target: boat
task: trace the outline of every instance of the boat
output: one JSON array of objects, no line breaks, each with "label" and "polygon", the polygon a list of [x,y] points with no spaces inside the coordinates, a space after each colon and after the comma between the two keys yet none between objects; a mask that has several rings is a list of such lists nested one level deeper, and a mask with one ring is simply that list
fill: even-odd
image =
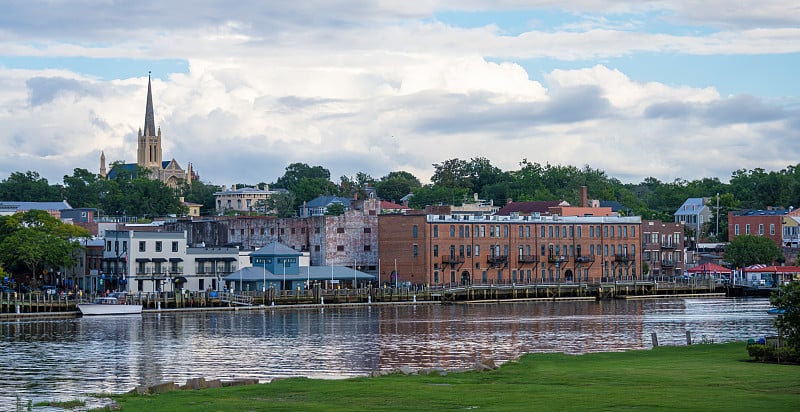
[{"label": "boat", "polygon": [[89,303],[82,303],[77,305],[78,308],[83,315],[121,315],[142,314],[142,305],[138,304],[129,304],[125,302],[124,298],[119,298],[115,296],[107,296],[105,297],[100,297]]},{"label": "boat", "polygon": [[771,315],[781,315],[785,314],[785,309],[773,308],[771,308],[767,310],[767,313]]}]

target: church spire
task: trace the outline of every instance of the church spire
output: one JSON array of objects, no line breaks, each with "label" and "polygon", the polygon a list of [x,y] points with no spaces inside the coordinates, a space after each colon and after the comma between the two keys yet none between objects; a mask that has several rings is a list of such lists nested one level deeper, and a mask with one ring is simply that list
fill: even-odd
[{"label": "church spire", "polygon": [[148,83],[147,98],[145,118],[144,131],[144,136],[156,136],[156,130],[154,120],[153,102],[152,98],[151,85],[150,72],[148,72]]}]

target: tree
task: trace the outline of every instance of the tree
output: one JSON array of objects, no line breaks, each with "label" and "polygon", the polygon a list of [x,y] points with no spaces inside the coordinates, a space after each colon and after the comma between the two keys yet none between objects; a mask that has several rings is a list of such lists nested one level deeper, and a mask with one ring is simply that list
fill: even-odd
[{"label": "tree", "polygon": [[390,200],[399,203],[400,199],[422,186],[420,182],[415,176],[408,172],[402,171],[394,171],[381,178],[374,184],[378,197],[382,199]]},{"label": "tree", "polygon": [[72,175],[66,175],[63,177],[64,185],[64,198],[72,207],[81,208],[99,208],[100,204],[100,195],[106,188],[106,181],[97,174],[92,173],[85,169],[75,168]]},{"label": "tree", "polygon": [[725,259],[733,264],[735,267],[740,268],[759,263],[769,264],[782,257],[782,251],[774,241],[767,237],[751,235],[739,235],[725,247]]},{"label": "tree", "polygon": [[41,177],[36,171],[28,171],[24,173],[20,172],[14,172],[6,179],[0,182],[0,200],[6,201],[53,202],[62,200],[59,186],[50,186],[46,178]]},{"label": "tree", "polygon": [[270,195],[266,200],[257,202],[257,208],[262,208],[264,214],[274,214],[278,217],[283,218],[292,217],[296,215],[296,209],[294,208],[295,200],[295,195],[288,191],[281,191],[281,192]]},{"label": "tree", "polygon": [[88,237],[89,233],[84,229],[77,226],[66,224],[45,212],[38,210],[32,210],[27,212],[3,217],[0,221],[3,229],[0,233],[0,263],[8,267],[24,266],[35,278],[42,273],[42,269],[73,266],[75,262],[72,253],[75,249],[82,247],[76,239],[82,237]]},{"label": "tree", "polygon": [[346,209],[345,208],[345,207],[342,203],[336,202],[327,206],[325,214],[327,216],[339,216],[344,214]]},{"label": "tree", "polygon": [[321,166],[310,166],[304,163],[293,163],[286,167],[284,175],[277,179],[274,186],[293,191],[300,185],[303,179],[320,179],[330,182],[330,172]]},{"label": "tree", "polygon": [[212,215],[216,213],[216,200],[214,193],[221,191],[221,187],[216,185],[206,183],[199,181],[193,181],[191,185],[184,183],[181,188],[182,195],[187,202],[197,203],[202,205],[200,210],[202,215]]},{"label": "tree", "polygon": [[788,345],[796,350],[800,350],[800,282],[795,281],[782,286],[779,290],[773,293],[770,298],[770,303],[782,313],[775,319],[775,325],[781,335],[785,338]]}]

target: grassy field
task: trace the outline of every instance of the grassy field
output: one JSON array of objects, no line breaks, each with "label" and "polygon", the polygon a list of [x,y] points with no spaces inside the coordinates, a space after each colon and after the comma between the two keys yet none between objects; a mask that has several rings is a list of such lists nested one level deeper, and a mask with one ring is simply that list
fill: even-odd
[{"label": "grassy field", "polygon": [[115,398],[124,411],[445,411],[468,410],[496,411],[575,410],[583,411],[610,410],[779,411],[800,411],[800,366],[767,364],[750,362],[743,342],[659,348],[652,350],[576,355],[552,354],[531,354],[491,372],[450,373],[446,376],[389,375],[377,378],[357,378],[342,380],[287,379],[265,384],[194,391],[179,391],[156,395],[124,395]]}]

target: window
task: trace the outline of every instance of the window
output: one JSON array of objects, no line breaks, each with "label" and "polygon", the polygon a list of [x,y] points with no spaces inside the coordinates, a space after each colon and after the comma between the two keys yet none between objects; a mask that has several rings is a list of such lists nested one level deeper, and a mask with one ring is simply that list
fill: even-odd
[{"label": "window", "polygon": [[433,236],[434,238],[438,238],[439,233],[438,229],[438,225],[434,225],[433,228]]},{"label": "window", "polygon": [[449,232],[450,232],[450,236],[451,238],[455,237],[455,227],[454,225],[450,225]]},{"label": "window", "polygon": [[463,225],[459,225],[459,238],[463,238],[464,236],[464,227]]},{"label": "window", "polygon": [[314,248],[315,251],[319,252],[321,250],[320,245],[315,245]]},{"label": "window", "polygon": [[338,227],[337,229],[337,233],[344,233],[344,231],[345,231],[343,227]]},{"label": "window", "polygon": [[433,248],[433,255],[434,257],[438,257],[439,255],[438,249],[438,245],[434,245]]},{"label": "window", "polygon": [[480,245],[475,245],[474,252],[475,256],[479,256],[480,254]]},{"label": "window", "polygon": [[371,245],[364,245],[364,249],[362,249],[366,252],[372,251],[371,250]]},{"label": "window", "polygon": [[418,245],[416,244],[414,244],[412,248],[412,255],[415,257],[419,256],[418,255]]},{"label": "window", "polygon": [[750,224],[746,224],[745,227],[745,234],[750,234]]},{"label": "window", "polygon": [[172,244],[172,252],[178,252],[178,243],[177,241],[173,241]]},{"label": "window", "polygon": [[470,226],[465,226],[465,237],[469,238],[470,236]]},{"label": "window", "polygon": [[340,251],[344,251],[344,246],[342,245],[337,245],[337,251],[342,252]]},{"label": "window", "polygon": [[503,228],[503,237],[508,238],[509,236],[509,227],[508,225],[504,225]]},{"label": "window", "polygon": [[775,235],[775,224],[771,223],[770,226],[770,235]]},{"label": "window", "polygon": [[735,231],[734,231],[736,236],[740,235],[740,229],[739,224],[735,224],[734,227]]},{"label": "window", "polygon": [[314,229],[314,233],[317,234],[321,233],[320,232],[320,228],[319,227],[315,227]]},{"label": "window", "polygon": [[763,224],[759,224],[758,227],[758,235],[764,235],[764,226]]},{"label": "window", "polygon": [[107,241],[106,244],[106,251],[110,252],[111,250],[111,241]]},{"label": "window", "polygon": [[156,241],[155,244],[155,251],[158,252],[162,252],[162,242],[160,241]]},{"label": "window", "polygon": [[[291,234],[295,234],[296,232],[296,228],[292,227],[290,231]],[[252,230],[251,233],[252,235]]]},{"label": "window", "polygon": [[589,237],[592,238],[594,237],[594,226],[590,226],[589,229],[590,227]]},{"label": "window", "polygon": [[417,225],[413,225],[412,230],[412,236],[414,239],[418,238],[418,227]]},{"label": "window", "polygon": [[546,231],[545,226],[541,226],[541,228],[540,233],[541,231],[540,237],[544,238],[546,234],[545,229]]},{"label": "window", "polygon": [[139,241],[139,252],[145,252],[146,250],[146,242],[144,241]]},{"label": "window", "polygon": [[369,227],[365,227],[364,229],[364,233],[367,234],[371,233],[371,228]]}]

